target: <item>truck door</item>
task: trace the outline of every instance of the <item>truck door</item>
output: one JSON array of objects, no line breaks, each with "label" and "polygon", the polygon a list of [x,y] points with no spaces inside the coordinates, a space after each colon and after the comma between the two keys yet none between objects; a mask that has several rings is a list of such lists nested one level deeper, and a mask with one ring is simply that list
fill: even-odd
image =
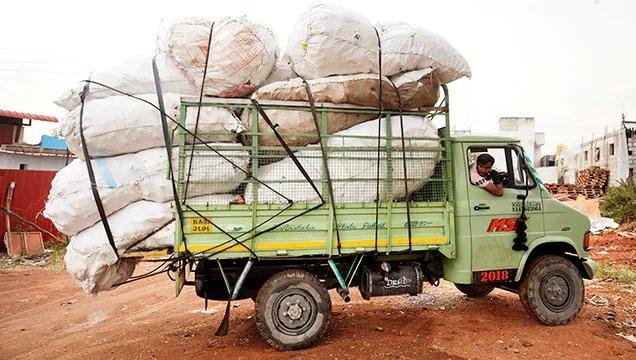
[{"label": "truck door", "polygon": [[535,239],[544,235],[544,222],[542,210],[543,206],[539,188],[534,178],[523,166],[524,160],[519,147],[512,145],[489,145],[485,146],[466,145],[464,148],[467,153],[468,163],[464,165],[469,172],[470,168],[480,154],[489,153],[495,160],[493,169],[506,173],[508,178],[504,185],[503,196],[498,197],[475,185],[468,183],[469,208],[472,245],[472,261],[473,283],[506,281],[514,278],[523,251],[513,251],[513,240],[516,236],[515,229],[515,222],[521,213],[522,202],[521,197],[527,194],[526,201],[527,231],[528,243]]}]

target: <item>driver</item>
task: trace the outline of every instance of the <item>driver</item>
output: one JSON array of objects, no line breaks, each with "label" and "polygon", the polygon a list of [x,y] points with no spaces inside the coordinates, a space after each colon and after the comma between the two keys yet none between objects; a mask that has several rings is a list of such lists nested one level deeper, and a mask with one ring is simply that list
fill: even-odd
[{"label": "driver", "polygon": [[470,183],[481,188],[482,188],[494,196],[503,196],[504,191],[503,188],[503,175],[492,169],[495,160],[490,154],[485,153],[478,156],[476,162],[470,165],[469,173],[470,173]]}]

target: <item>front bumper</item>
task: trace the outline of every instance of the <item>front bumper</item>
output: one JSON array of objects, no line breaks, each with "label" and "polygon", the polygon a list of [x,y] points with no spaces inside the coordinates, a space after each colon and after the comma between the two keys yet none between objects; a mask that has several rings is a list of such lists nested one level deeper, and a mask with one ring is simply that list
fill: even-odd
[{"label": "front bumper", "polygon": [[598,266],[597,262],[588,258],[584,258],[581,262],[584,272],[583,277],[587,279],[592,279],[596,272],[597,272]]}]

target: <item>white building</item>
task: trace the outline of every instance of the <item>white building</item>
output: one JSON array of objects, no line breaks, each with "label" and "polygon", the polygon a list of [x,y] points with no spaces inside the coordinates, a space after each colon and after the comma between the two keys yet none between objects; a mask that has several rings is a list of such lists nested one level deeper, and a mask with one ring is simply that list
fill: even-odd
[{"label": "white building", "polygon": [[33,170],[41,170],[58,171],[67,165],[66,164],[74,159],[73,155],[64,150],[42,148],[41,146],[24,144],[4,144],[0,146],[0,169]]},{"label": "white building", "polygon": [[525,151],[527,156],[531,159],[535,167],[539,167],[539,162],[541,158],[541,148],[545,143],[545,133],[541,132],[535,132],[535,119],[532,117],[501,117],[499,120],[499,128],[501,135],[515,138],[520,140],[521,144]]},{"label": "white building", "polygon": [[591,140],[583,141],[575,157],[577,169],[581,170],[592,166],[596,166],[610,170],[609,183],[614,184],[619,180],[632,176],[636,173],[636,130],[635,132],[636,123],[623,122],[621,126],[618,130],[607,132]]}]

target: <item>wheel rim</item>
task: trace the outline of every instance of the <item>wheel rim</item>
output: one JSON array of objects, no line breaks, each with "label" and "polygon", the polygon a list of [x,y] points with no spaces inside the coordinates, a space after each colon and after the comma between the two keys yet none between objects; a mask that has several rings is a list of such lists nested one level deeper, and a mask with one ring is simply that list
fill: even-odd
[{"label": "wheel rim", "polygon": [[560,273],[550,273],[544,277],[541,283],[540,292],[542,302],[547,308],[554,312],[559,312],[563,311],[569,307],[572,301],[572,292],[573,284],[567,275]]},{"label": "wheel rim", "polygon": [[317,307],[315,299],[306,290],[298,288],[290,288],[282,292],[277,296],[272,309],[272,317],[274,320],[274,324],[277,329],[285,334],[294,336],[302,334],[312,327],[316,319]]}]

